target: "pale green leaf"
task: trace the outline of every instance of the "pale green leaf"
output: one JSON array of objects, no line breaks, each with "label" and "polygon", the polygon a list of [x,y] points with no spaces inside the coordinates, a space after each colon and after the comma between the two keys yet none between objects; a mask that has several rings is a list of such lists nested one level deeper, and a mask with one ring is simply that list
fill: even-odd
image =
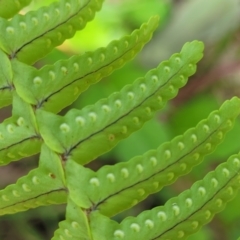
[{"label": "pale green leaf", "polygon": [[18,96],[14,93],[13,104],[13,116],[10,118],[4,120],[0,125],[0,165],[5,165],[12,161],[15,161],[22,158],[35,154],[39,152],[42,141],[41,137],[38,132],[38,128],[36,124],[36,118],[35,120],[34,110],[30,105],[26,103]]},{"label": "pale green leaf", "polygon": [[[178,196],[170,199],[164,206],[156,207],[151,210],[145,211],[136,217],[128,217],[119,224],[101,215],[97,212],[93,212],[90,216],[90,224],[94,240],[108,239],[109,240],[117,240],[121,239],[128,240],[136,239],[143,240],[148,240],[185,239],[191,234],[195,233],[204,225],[211,221],[215,214],[223,210],[226,204],[235,197],[240,187],[240,154],[229,157],[227,162],[224,163],[217,167],[215,171],[208,173],[203,180],[197,181],[190,189],[183,192]],[[104,238],[99,238],[99,236],[104,236]]]},{"label": "pale green leaf", "polygon": [[93,52],[88,52],[80,56],[76,55],[67,60],[62,60],[55,63],[54,65],[46,66],[39,70],[17,61],[13,61],[13,68],[15,75],[14,82],[17,92],[23,99],[39,108],[56,113],[76,100],[78,96],[92,84],[111,74],[116,69],[122,67],[125,63],[133,58],[142,48],[145,43],[149,41],[158,24],[158,17],[152,17],[148,23],[143,24],[139,30],[135,30],[131,35],[123,37],[122,39],[113,41],[105,48],[100,48]]},{"label": "pale green leaf", "polygon": [[[12,100],[12,95],[11,91],[13,91],[13,85],[12,81],[13,79],[13,75],[12,70],[11,63],[7,55],[0,49],[0,96],[1,94],[0,103],[0,108],[8,105],[11,104]],[[1,3],[0,5],[1,7]]]},{"label": "pale green leaf", "polygon": [[81,209],[75,202],[70,199],[72,198],[68,198],[66,213],[66,220],[63,221],[59,223],[59,229],[57,229],[54,233],[54,237],[50,240],[58,240],[62,239],[67,240],[92,240],[91,233],[88,221],[87,211],[85,209]]},{"label": "pale green leaf", "polygon": [[67,198],[67,190],[65,184],[64,173],[62,167],[61,160],[58,155],[54,153],[45,146],[47,145],[43,145],[40,157],[39,167],[29,172],[26,176],[22,177],[14,184],[8,186],[4,189],[0,191],[0,215],[10,214],[18,212],[23,211],[40,206],[54,204],[61,204],[66,202]]},{"label": "pale green leaf", "polygon": [[195,41],[185,44],[181,52],[172,56],[169,61],[162,62],[157,68],[148,72],[145,77],[137,79],[132,85],[127,85],[119,92],[115,92],[106,99],[102,99],[94,105],[90,105],[80,110],[73,109],[68,112],[64,118],[42,110],[37,110],[37,119],[41,135],[48,146],[53,150],[63,155],[67,158],[69,156],[79,163],[84,164],[94,159],[100,155],[110,150],[122,139],[127,137],[133,132],[139,129],[148,120],[153,117],[156,111],[163,108],[166,102],[177,95],[179,88],[185,85],[189,76],[195,73],[196,67],[196,63],[202,58],[203,43]]},{"label": "pale green leaf", "polygon": [[219,110],[212,112],[206,120],[202,120],[196,127],[188,130],[182,135],[178,136],[171,141],[163,144],[156,150],[150,150],[143,155],[135,157],[129,161],[120,163],[110,166],[105,166],[96,172],[94,172],[79,165],[72,160],[68,160],[66,167],[67,183],[72,198],[84,208],[93,208],[108,216],[112,216],[122,211],[135,205],[146,198],[148,195],[158,191],[165,186],[174,182],[177,178],[190,172],[193,167],[201,162],[205,156],[214,151],[217,145],[223,141],[225,135],[233,126],[233,122],[240,112],[240,99],[234,98],[225,102]]},{"label": "pale green leaf", "polygon": [[44,6],[36,11],[31,11],[24,15],[15,15],[10,21],[4,21],[4,18],[0,22],[0,29],[3,34],[1,38],[2,49],[10,55],[10,58],[16,58],[21,61],[26,63],[31,64],[43,57],[48,53],[56,46],[60,45],[65,39],[70,38],[74,35],[76,31],[84,28],[87,22],[93,19],[96,11],[100,10],[103,0],[60,0],[48,6]]}]

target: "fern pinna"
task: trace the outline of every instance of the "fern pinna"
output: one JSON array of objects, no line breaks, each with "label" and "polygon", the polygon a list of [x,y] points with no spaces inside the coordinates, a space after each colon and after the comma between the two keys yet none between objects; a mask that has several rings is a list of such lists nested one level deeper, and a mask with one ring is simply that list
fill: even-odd
[{"label": "fern pinna", "polygon": [[22,15],[16,13],[32,1],[1,0],[0,5],[0,89],[1,93],[0,107],[12,105],[12,117],[4,120],[0,125],[0,165],[5,165],[40,152],[39,167],[33,170],[13,184],[0,191],[0,215],[11,214],[40,206],[66,203],[66,219],[59,224],[59,228],[54,233],[53,240],[82,239],[96,240],[139,239],[184,239],[210,221],[214,214],[222,210],[227,202],[234,198],[239,187],[240,155],[234,155],[191,187],[176,197],[171,199],[164,205],[142,212],[139,216],[127,218],[120,223],[115,222],[111,217],[137,204],[153,193],[172,183],[179,177],[190,172],[193,167],[198,164],[222,142],[226,133],[233,127],[234,121],[240,112],[240,100],[236,97],[223,103],[219,110],[212,112],[207,119],[201,121],[193,128],[154,149],[132,159],[110,166],[104,166],[95,172],[83,166],[111,149],[120,141],[136,131],[171,99],[177,95],[179,89],[185,85],[189,77],[195,73],[198,61],[202,58],[203,43],[196,41],[186,43],[180,53],[173,54],[169,60],[163,62],[140,78],[109,96],[81,109],[71,109],[63,116],[57,115],[59,111],[74,102],[83,91],[132,59],[150,39],[158,24],[158,16],[153,17],[130,35],[111,42],[108,46],[63,60],[37,69],[31,65],[86,25],[101,7],[103,0],[60,0],[48,6]]}]

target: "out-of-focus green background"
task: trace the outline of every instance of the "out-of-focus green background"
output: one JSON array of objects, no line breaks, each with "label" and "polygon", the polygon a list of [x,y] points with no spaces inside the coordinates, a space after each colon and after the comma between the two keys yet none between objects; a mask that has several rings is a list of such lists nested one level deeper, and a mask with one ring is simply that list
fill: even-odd
[{"label": "out-of-focus green background", "polygon": [[[133,157],[158,146],[165,141],[169,141],[175,136],[182,133],[189,128],[195,126],[198,121],[207,117],[211,111],[218,108],[223,101],[236,95],[240,97],[240,2],[236,0],[184,0],[106,0],[101,12],[97,13],[95,20],[89,23],[83,31],[77,33],[73,39],[67,41],[35,65],[38,69],[45,64],[50,64],[60,59],[67,58],[74,54],[80,54],[105,46],[112,40],[120,38],[123,34],[128,34],[147,20],[150,16],[158,14],[161,18],[159,27],[152,40],[135,59],[97,84],[89,88],[71,107],[80,108],[107,96],[114,91],[118,91],[124,85],[143,75],[150,69],[156,67],[163,59],[168,59],[171,54],[179,51],[184,43],[195,39],[205,42],[205,56],[198,66],[197,74],[191,78],[188,84],[180,91],[179,95],[139,131],[120,143],[115,149],[91,163],[89,167],[95,170],[106,164],[113,164],[120,161],[126,161]],[[60,220],[64,220],[65,206],[58,206],[42,207],[13,215],[0,217],[0,240],[46,240],[50,239]],[[179,179],[172,185],[165,188],[160,192],[151,196],[143,202],[133,208],[118,215],[113,219],[120,221],[125,217],[130,215],[135,216],[142,211],[165,203],[170,197],[175,196],[191,186],[193,182],[201,178],[232,154],[237,153],[240,149],[240,122],[238,118],[235,127],[226,137],[225,142],[218,147],[214,154],[208,156],[202,164],[194,168],[192,173]],[[223,212],[215,216],[213,221],[198,233],[190,237],[189,240],[233,240],[240,236],[240,193],[236,199],[229,204]],[[26,174],[38,165],[38,156],[15,162],[0,168],[0,189],[14,182],[20,177]],[[22,13],[49,4],[54,0],[34,0],[32,5],[22,11]],[[11,108],[4,108],[0,113],[0,121],[10,115]]]}]

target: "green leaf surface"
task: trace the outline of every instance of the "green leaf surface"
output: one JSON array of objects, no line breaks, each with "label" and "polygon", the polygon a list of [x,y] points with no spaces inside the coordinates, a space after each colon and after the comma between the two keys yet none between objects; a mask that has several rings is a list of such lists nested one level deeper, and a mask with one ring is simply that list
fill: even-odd
[{"label": "green leaf surface", "polygon": [[162,62],[157,68],[148,72],[145,77],[137,79],[132,85],[127,85],[119,92],[115,92],[106,99],[102,99],[94,105],[87,106],[81,110],[74,109],[69,111],[64,118],[42,110],[37,110],[36,114],[41,135],[46,143],[52,150],[62,154],[67,158],[69,156],[79,163],[84,164],[94,159],[100,155],[110,150],[122,139],[127,137],[133,132],[142,127],[143,123],[152,118],[157,110],[163,108],[166,102],[177,95],[179,88],[186,84],[188,77],[196,72],[196,63],[202,58],[203,43],[194,40],[193,42],[185,44],[181,52],[172,56],[169,61]]},{"label": "green leaf surface", "polygon": [[4,189],[0,191],[0,215],[11,214],[18,212],[27,210],[31,208],[35,208],[39,206],[65,203],[67,199],[67,190],[65,186],[65,182],[64,175],[62,167],[61,160],[58,155],[57,155],[47,148],[46,145],[43,145],[40,157],[39,167],[31,171],[25,176],[21,178],[14,184],[8,186]]},{"label": "green leaf surface", "polygon": [[148,195],[158,191],[163,187],[172,183],[180,176],[184,175],[191,171],[192,167],[200,163],[206,155],[214,151],[216,146],[223,141],[225,134],[233,127],[233,122],[240,112],[240,99],[236,98],[225,102],[219,110],[212,112],[206,120],[202,120],[196,127],[188,130],[182,135],[178,136],[171,141],[163,144],[156,150],[150,150],[143,155],[135,157],[129,161],[116,164],[112,166],[104,166],[96,173],[83,167],[72,161],[67,162],[66,168],[67,176],[67,183],[72,197],[85,208],[90,207],[99,210],[103,215],[112,216],[122,211],[135,205],[146,198]]},{"label": "green leaf surface", "polygon": [[59,223],[59,229],[54,232],[54,237],[50,240],[58,240],[62,239],[67,240],[92,240],[91,233],[89,225],[87,216],[87,212],[79,207],[76,203],[69,198],[68,201],[66,212],[66,220],[63,221]]},{"label": "green leaf surface", "polygon": [[35,116],[32,107],[15,94],[14,93],[13,104],[13,116],[9,118],[4,120],[0,125],[0,165],[5,165],[12,161],[15,161],[22,158],[35,154],[39,152],[42,141],[41,137],[38,132],[38,128],[36,124]]},{"label": "green leaf surface", "polygon": [[39,152],[41,143],[41,139],[39,135],[29,129],[29,125],[25,125],[24,119],[21,117],[17,118],[12,117],[7,119],[2,123],[0,125],[0,165],[5,165],[12,161],[15,161],[22,158],[35,154]]},{"label": "green leaf surface", "polygon": [[177,197],[171,198],[164,206],[156,207],[151,210],[145,211],[136,217],[128,217],[119,224],[101,215],[97,212],[93,212],[90,216],[90,221],[93,238],[94,239],[102,240],[97,236],[104,236],[105,239],[114,240],[122,239],[127,240],[135,239],[144,240],[150,240],[185,239],[191,234],[195,233],[204,225],[211,221],[215,214],[223,210],[227,202],[233,199],[236,195],[240,187],[240,154],[229,157],[228,161],[218,166],[215,171],[208,173],[203,180],[197,181],[190,189],[183,192]]},{"label": "green leaf surface", "polygon": [[31,2],[31,0],[1,0],[0,3],[0,17],[5,18],[11,18],[13,16],[24,7],[30,4]]},{"label": "green leaf surface", "polygon": [[12,96],[11,92],[13,89],[13,82],[12,84],[13,75],[12,70],[11,63],[7,55],[0,49],[0,96],[1,94],[0,103],[0,108],[8,105],[11,104],[12,100]]},{"label": "green leaf surface", "polygon": [[[14,83],[18,94],[26,101],[48,111],[54,112],[58,112],[62,109],[70,104],[77,99],[77,97],[91,85],[110,74],[116,69],[121,67],[128,61],[134,57],[142,48],[145,43],[149,41],[158,24],[158,17],[152,17],[148,23],[143,24],[139,30],[135,30],[131,35],[123,37],[122,39],[113,41],[105,48],[100,48],[93,52],[88,52],[80,56],[76,55],[67,60],[63,60],[59,61],[53,65],[46,66],[39,70],[16,61],[13,62],[13,66],[15,74]],[[21,72],[24,72],[24,79],[22,76]]]},{"label": "green leaf surface", "polygon": [[4,18],[0,22],[0,30],[5,33],[2,37],[1,43],[3,50],[7,52],[12,58],[16,58],[21,61],[26,63],[31,64],[43,57],[48,53],[56,46],[60,45],[64,40],[73,36],[77,30],[84,28],[87,22],[93,19],[96,11],[100,10],[103,0],[61,0],[51,4],[51,5],[40,8],[36,11],[31,11],[24,15],[16,15],[9,21],[4,21]]},{"label": "green leaf surface", "polygon": [[100,183],[99,179],[97,178],[96,177],[96,173],[91,170],[84,167],[80,165],[74,161],[70,159],[66,162],[66,184],[69,190],[70,195],[73,201],[75,202],[81,207],[85,209],[89,209],[94,208],[94,202],[95,198],[99,199],[99,193],[97,190],[96,193],[97,195],[92,199],[91,200],[93,188],[95,187],[99,187],[103,190],[104,186],[100,187]]}]

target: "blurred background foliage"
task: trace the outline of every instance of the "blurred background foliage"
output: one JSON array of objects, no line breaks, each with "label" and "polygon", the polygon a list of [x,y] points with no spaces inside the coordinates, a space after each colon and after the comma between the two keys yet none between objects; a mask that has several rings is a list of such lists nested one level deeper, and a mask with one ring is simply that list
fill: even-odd
[{"label": "blurred background foliage", "polygon": [[[50,64],[60,59],[67,58],[74,54],[79,54],[105,46],[111,41],[119,38],[137,28],[151,16],[158,14],[161,18],[159,27],[152,40],[135,59],[83,93],[71,107],[80,108],[88,104],[92,104],[99,99],[106,97],[113,92],[121,89],[124,85],[132,82],[137,78],[144,75],[149,69],[157,66],[160,61],[169,58],[171,54],[179,51],[184,43],[195,39],[202,40],[205,44],[205,56],[200,63],[196,74],[192,77],[187,85],[180,91],[178,96],[150,121],[138,132],[133,134],[110,152],[102,156],[87,166],[95,170],[106,164],[113,164],[120,161],[126,161],[133,157],[158,146],[162,143],[170,140],[175,136],[182,133],[189,128],[195,126],[198,121],[207,117],[210,112],[218,108],[223,101],[236,95],[240,97],[240,2],[236,0],[184,0],[106,0],[101,12],[97,13],[96,18],[82,31],[77,33],[73,39],[68,40],[35,65],[37,69],[46,64]],[[5,216],[0,218],[0,240],[35,240],[50,239],[60,220],[64,219],[65,205],[44,207],[13,215]],[[118,221],[129,215],[135,216],[145,209],[149,209],[163,204],[170,198],[177,195],[184,190],[190,187],[192,183],[201,178],[229,156],[240,151],[240,119],[237,119],[234,129],[228,134],[223,144],[200,165],[194,168],[190,174],[179,179],[172,185],[165,188],[159,193],[152,195],[143,202],[135,207],[113,218]],[[239,195],[236,199],[226,206],[223,212],[215,216],[212,222],[194,235],[187,239],[192,240],[232,240],[240,236],[240,222]],[[38,155],[0,168],[0,188],[15,182],[18,178],[26,174],[38,165]],[[41,6],[50,4],[54,0],[34,0],[30,6],[22,11],[22,15],[27,11],[36,9]],[[0,113],[1,121],[10,115],[11,108],[4,108]],[[62,112],[63,115],[70,107]]]}]

